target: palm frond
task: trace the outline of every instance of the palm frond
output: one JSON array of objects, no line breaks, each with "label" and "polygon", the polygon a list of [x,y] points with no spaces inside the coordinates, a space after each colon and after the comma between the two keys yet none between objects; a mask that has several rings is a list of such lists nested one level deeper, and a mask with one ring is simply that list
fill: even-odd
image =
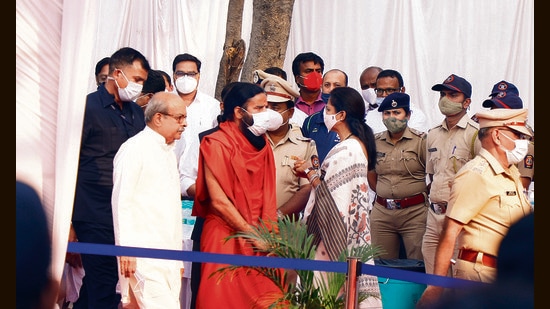
[{"label": "palm frond", "polygon": [[[324,273],[325,280],[320,280],[315,275],[314,271],[306,270],[284,270],[265,267],[236,266],[230,265],[221,268],[211,275],[219,275],[218,280],[226,276],[235,276],[237,269],[246,268],[245,275],[255,272],[267,277],[284,293],[283,298],[275,298],[269,295],[265,295],[258,301],[270,308],[320,309],[343,308],[345,304],[345,295],[344,290],[346,279],[346,274],[340,273]],[[232,238],[242,238],[263,244],[262,248],[254,248],[258,252],[262,252],[270,256],[314,260],[316,248],[313,235],[307,234],[307,225],[293,216],[286,216],[275,222],[266,222],[262,221],[249,232],[238,232],[227,237],[226,241]],[[383,251],[379,248],[369,245],[363,245],[354,247],[341,253],[339,261],[345,261],[350,256],[356,257],[363,263],[373,259]],[[288,282],[290,272],[295,272],[298,278],[297,282]],[[359,302],[372,296],[360,291],[358,297]]]}]

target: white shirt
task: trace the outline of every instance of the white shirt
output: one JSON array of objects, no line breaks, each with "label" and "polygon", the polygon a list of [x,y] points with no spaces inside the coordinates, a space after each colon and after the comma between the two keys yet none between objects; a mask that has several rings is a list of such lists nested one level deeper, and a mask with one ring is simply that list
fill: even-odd
[{"label": "white shirt", "polygon": [[294,113],[292,117],[289,120],[290,123],[294,123],[301,127],[302,127],[304,121],[308,116],[306,113],[299,109],[295,107],[294,109]]},{"label": "white shirt", "polygon": [[116,154],[114,160],[112,206],[115,240],[115,245],[178,250],[182,250],[182,222],[179,177],[176,159],[173,149],[173,145],[167,145],[164,137],[147,126],[143,130],[123,143]]},{"label": "white shirt", "polygon": [[217,116],[221,113],[220,103],[217,99],[199,91],[198,90],[195,99],[187,108],[187,124],[180,140],[176,141],[176,145],[174,150],[178,159],[178,167],[180,175],[180,188],[182,196],[188,196],[186,191],[195,181],[198,170],[198,147],[199,145],[198,134],[214,127],[217,125]]}]

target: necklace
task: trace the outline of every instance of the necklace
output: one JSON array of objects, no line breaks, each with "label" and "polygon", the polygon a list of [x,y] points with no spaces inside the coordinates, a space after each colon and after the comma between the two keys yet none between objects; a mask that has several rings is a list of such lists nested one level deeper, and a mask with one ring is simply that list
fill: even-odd
[{"label": "necklace", "polygon": [[354,133],[350,133],[347,137],[342,140],[346,140],[350,138],[353,134]]}]

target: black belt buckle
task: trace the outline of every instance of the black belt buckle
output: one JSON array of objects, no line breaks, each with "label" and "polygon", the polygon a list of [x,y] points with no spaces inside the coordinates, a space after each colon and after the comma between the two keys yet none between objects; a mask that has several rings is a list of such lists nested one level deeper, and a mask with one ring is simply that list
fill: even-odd
[{"label": "black belt buckle", "polygon": [[401,209],[401,207],[400,202],[393,199],[386,199],[386,208],[391,210],[400,209]]},{"label": "black belt buckle", "polygon": [[441,205],[438,203],[430,203],[431,207],[435,214],[440,215],[445,214],[446,212],[446,207]]}]

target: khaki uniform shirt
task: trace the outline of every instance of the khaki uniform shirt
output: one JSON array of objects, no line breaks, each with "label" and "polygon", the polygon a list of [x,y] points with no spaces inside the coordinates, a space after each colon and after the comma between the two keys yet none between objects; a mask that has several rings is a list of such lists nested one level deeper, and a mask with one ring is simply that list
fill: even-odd
[{"label": "khaki uniform shirt", "polygon": [[380,197],[388,199],[399,199],[412,196],[427,191],[426,184],[425,164],[426,162],[426,133],[407,127],[402,137],[394,145],[387,130],[375,135],[376,148],[377,154],[376,159],[377,161],[375,169],[377,176],[376,192]]},{"label": "khaki uniform shirt", "polygon": [[457,171],[461,168],[478,153],[481,148],[481,144],[477,136],[479,125],[466,114],[465,114],[455,126],[451,129],[448,128],[445,120],[439,125],[429,130],[426,143],[427,147],[427,156],[426,173],[433,175],[430,192],[430,201],[434,203],[441,202],[448,202],[450,193],[450,185],[454,178]]},{"label": "khaki uniform shirt", "polygon": [[273,150],[276,168],[276,183],[277,207],[279,207],[289,200],[302,185],[309,183],[308,178],[299,177],[295,175],[293,169],[295,160],[290,157],[296,156],[302,159],[309,160],[312,155],[317,155],[317,151],[315,141],[302,135],[300,127],[291,123],[291,127],[286,136],[275,145],[267,133],[268,139]]},{"label": "khaki uniform shirt", "polygon": [[512,224],[531,212],[529,203],[522,191],[522,186],[518,169],[514,164],[506,171],[488,150],[482,149],[476,157],[465,165],[456,175],[452,188],[446,216],[465,224],[457,240],[459,250],[464,248],[496,256],[501,242]]}]

